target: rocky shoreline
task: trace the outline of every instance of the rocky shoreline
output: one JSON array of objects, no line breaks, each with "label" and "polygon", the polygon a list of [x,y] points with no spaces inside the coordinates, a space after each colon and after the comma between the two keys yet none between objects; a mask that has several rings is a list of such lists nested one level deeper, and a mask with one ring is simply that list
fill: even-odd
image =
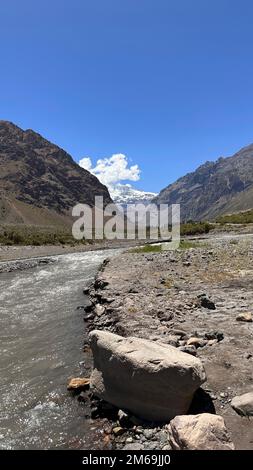
[{"label": "rocky shoreline", "polygon": [[123,248],[134,246],[137,244],[135,240],[103,240],[105,241],[83,244],[75,244],[71,245],[67,244],[63,245],[9,245],[0,245],[0,264],[11,261],[23,261],[33,258],[37,258],[57,256],[75,253],[79,253],[112,249]]},{"label": "rocky shoreline", "polygon": [[[88,331],[101,330],[115,333],[124,337],[133,336],[172,346],[199,358],[205,367],[208,380],[195,395],[190,412],[194,415],[201,413],[215,413],[224,418],[228,430],[236,449],[253,449],[252,438],[252,422],[233,408],[230,403],[237,397],[253,391],[252,363],[253,357],[252,342],[253,330],[252,315],[253,293],[252,289],[253,279],[252,263],[253,259],[253,242],[251,237],[236,239],[219,238],[201,242],[193,242],[192,247],[159,253],[138,253],[130,250],[104,262],[92,286],[83,292],[89,297],[84,319]],[[92,396],[92,417],[95,421],[103,419],[105,442],[113,448],[140,449],[168,449],[168,423],[162,426],[143,421]],[[244,414],[249,416],[252,411],[252,406],[247,405],[250,412]]]},{"label": "rocky shoreline", "polygon": [[18,260],[13,261],[3,262],[0,263],[0,274],[3,273],[11,272],[16,271],[20,271],[33,268],[44,265],[47,265],[52,263],[56,261],[52,258],[36,258],[32,259]]}]

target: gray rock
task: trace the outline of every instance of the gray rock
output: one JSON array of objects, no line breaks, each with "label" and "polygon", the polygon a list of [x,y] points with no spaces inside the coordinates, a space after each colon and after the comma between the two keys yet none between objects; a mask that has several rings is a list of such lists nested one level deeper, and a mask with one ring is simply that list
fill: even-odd
[{"label": "gray rock", "polygon": [[231,404],[232,407],[239,415],[244,416],[253,416],[253,392],[249,392],[240,396],[237,396],[232,399]]},{"label": "gray rock", "polygon": [[206,379],[204,368],[200,360],[171,346],[139,338],[131,337],[125,338],[106,331],[95,331],[90,334],[91,349],[94,357],[94,369],[91,376],[91,389],[94,395],[119,407],[130,411],[137,416],[152,421],[164,421],[169,420],[179,414],[187,413],[195,392]]},{"label": "gray rock", "polygon": [[194,345],[190,345],[192,346],[180,346],[178,349],[182,352],[195,356],[196,356],[197,352],[197,351]]},{"label": "gray rock", "polygon": [[215,339],[219,342],[223,340],[224,338],[224,334],[222,332],[218,331],[213,331],[205,333],[205,335],[204,335],[207,340],[215,340]]},{"label": "gray rock", "polygon": [[124,427],[128,425],[129,423],[129,415],[125,412],[123,410],[119,410],[118,413],[118,417],[120,425]]},{"label": "gray rock", "polygon": [[177,450],[234,450],[234,445],[231,441],[226,428],[223,417],[217,415],[206,413],[196,415],[178,416],[171,421],[168,429],[169,435],[169,439],[172,449]]},{"label": "gray rock", "polygon": [[112,430],[114,435],[117,436],[119,436],[124,433],[124,429],[120,426],[116,426],[118,427],[113,428],[113,430]]},{"label": "gray rock", "polygon": [[163,431],[160,432],[160,434],[159,432],[157,437],[160,443],[164,445],[167,444],[168,440],[168,436],[167,432]]},{"label": "gray rock", "polygon": [[151,442],[146,442],[145,445],[144,449],[145,448],[147,450],[156,450],[160,449],[160,446],[158,441],[155,441]]},{"label": "gray rock", "polygon": [[140,443],[136,443],[137,442],[133,443],[130,443],[126,444],[123,448],[123,450],[134,450],[132,451],[139,450],[144,450],[144,445]]},{"label": "gray rock", "polygon": [[172,332],[175,336],[180,336],[178,337],[182,338],[187,336],[187,333],[183,330],[178,329],[174,329]]},{"label": "gray rock", "polygon": [[199,300],[202,307],[213,310],[217,309],[216,308],[215,303],[206,296],[206,294],[202,294],[198,295]]},{"label": "gray rock", "polygon": [[252,314],[250,312],[246,312],[244,313],[240,313],[236,318],[237,321],[244,322],[252,322],[253,320]]},{"label": "gray rock", "polygon": [[196,348],[203,347],[207,344],[207,340],[201,339],[203,338],[195,337],[191,337],[187,342],[187,346],[195,346]]},{"label": "gray rock", "polygon": [[105,307],[104,306],[100,304],[96,304],[95,309],[95,313],[97,316],[101,316],[105,311]]},{"label": "gray rock", "polygon": [[146,439],[150,439],[152,438],[154,434],[154,430],[150,429],[144,429],[143,433]]}]

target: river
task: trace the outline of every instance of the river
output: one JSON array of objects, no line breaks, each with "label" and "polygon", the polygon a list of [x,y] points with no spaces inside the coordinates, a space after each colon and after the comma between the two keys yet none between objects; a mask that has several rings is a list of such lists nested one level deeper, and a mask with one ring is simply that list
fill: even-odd
[{"label": "river", "polygon": [[0,372],[1,376],[0,391],[0,449],[87,449],[99,446],[100,437],[92,422],[87,416],[87,409],[65,389],[70,377],[90,374],[91,359],[88,353],[83,354],[83,343],[85,336],[85,325],[83,321],[83,311],[77,308],[84,304],[83,288],[92,281],[100,265],[105,258],[114,254],[116,250],[72,254],[56,257],[54,263],[31,269],[0,274]]}]

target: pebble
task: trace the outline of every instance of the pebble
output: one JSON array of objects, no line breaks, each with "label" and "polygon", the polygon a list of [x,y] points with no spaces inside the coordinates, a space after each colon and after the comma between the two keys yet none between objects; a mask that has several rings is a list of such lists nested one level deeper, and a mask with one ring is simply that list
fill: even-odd
[{"label": "pebble", "polygon": [[140,443],[130,443],[126,444],[123,448],[123,450],[134,450],[132,451],[140,450],[144,450],[144,445]]},{"label": "pebble", "polygon": [[146,438],[147,439],[151,439],[153,436],[154,435],[154,431],[151,429],[144,429],[143,434]]},{"label": "pebble", "polygon": [[118,427],[113,428],[113,432],[115,436],[119,436],[124,433],[124,429],[122,427],[118,426]]},{"label": "pebble", "polygon": [[127,413],[122,410],[119,410],[118,413],[118,417],[120,425],[125,426],[127,425],[129,421],[129,417]]},{"label": "pebble", "polygon": [[72,391],[70,390],[77,391],[89,388],[90,383],[90,379],[88,378],[72,378],[69,382],[67,386],[67,390]]},{"label": "pebble", "polygon": [[245,313],[240,313],[236,318],[237,321],[246,322],[253,322],[253,318],[251,313],[247,312]]}]

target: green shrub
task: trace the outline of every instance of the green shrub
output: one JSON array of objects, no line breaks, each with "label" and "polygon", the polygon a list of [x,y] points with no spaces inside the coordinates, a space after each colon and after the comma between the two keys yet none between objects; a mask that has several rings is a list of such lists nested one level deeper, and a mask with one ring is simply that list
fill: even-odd
[{"label": "green shrub", "polygon": [[195,222],[191,221],[186,223],[181,224],[180,230],[181,236],[189,235],[206,234],[215,227],[211,224],[207,222]]}]

